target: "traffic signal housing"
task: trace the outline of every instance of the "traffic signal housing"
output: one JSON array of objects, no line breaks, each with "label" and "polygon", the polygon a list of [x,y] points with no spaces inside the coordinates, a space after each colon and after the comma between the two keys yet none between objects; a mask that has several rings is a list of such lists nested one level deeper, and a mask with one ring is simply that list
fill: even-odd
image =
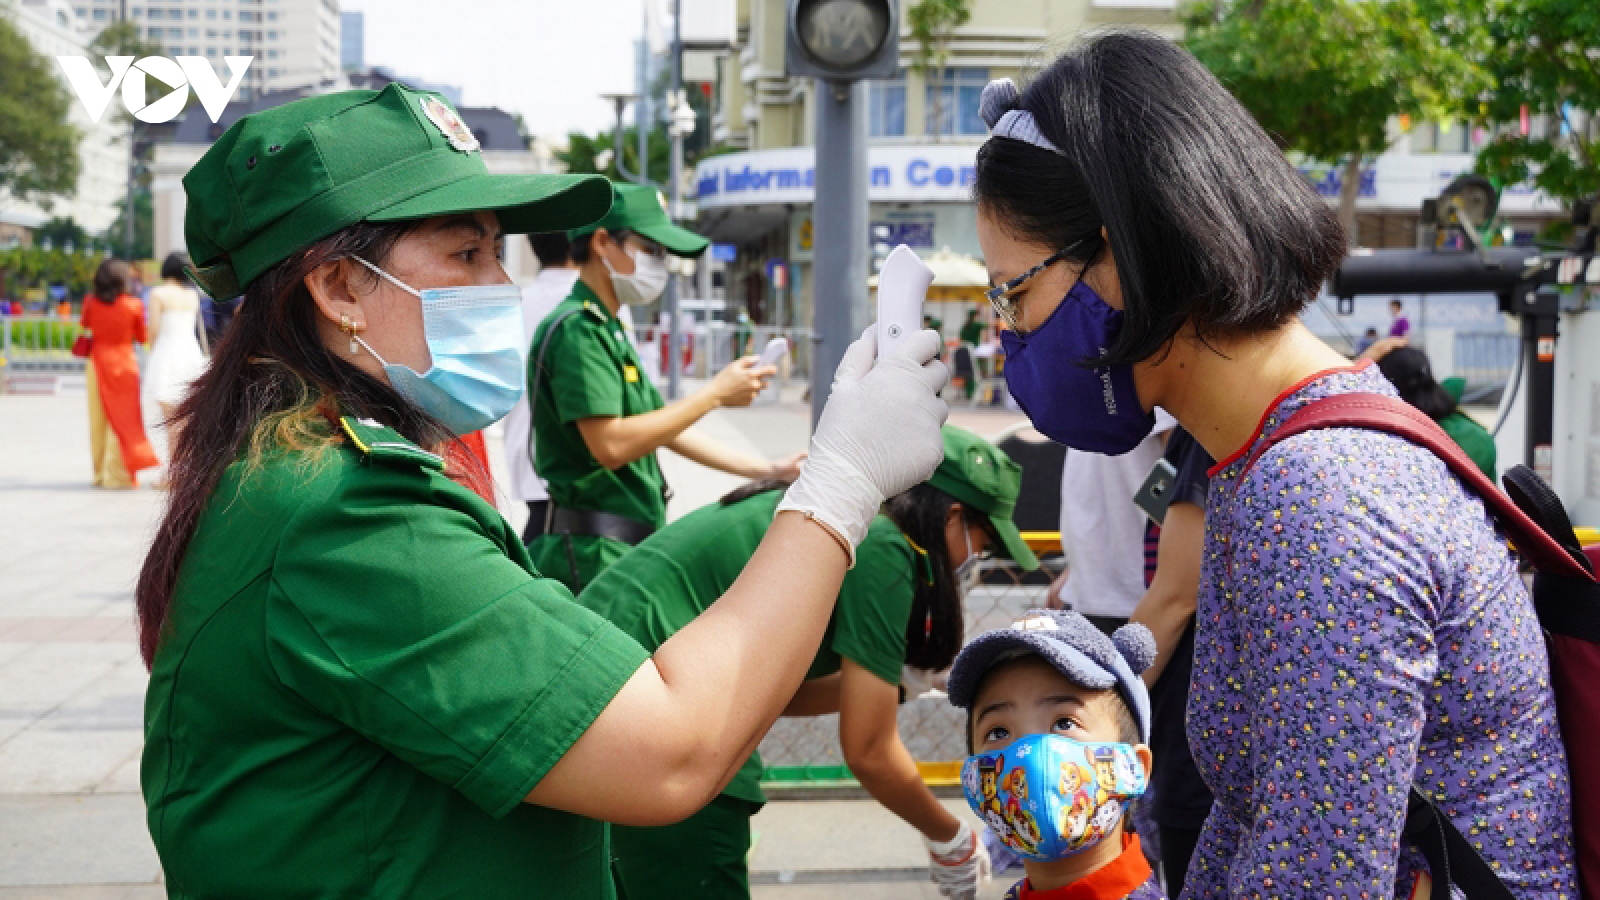
[{"label": "traffic signal housing", "polygon": [[899,3],[894,0],[787,0],[785,70],[789,76],[806,76],[839,81],[894,78],[899,72],[899,38],[900,22]]}]

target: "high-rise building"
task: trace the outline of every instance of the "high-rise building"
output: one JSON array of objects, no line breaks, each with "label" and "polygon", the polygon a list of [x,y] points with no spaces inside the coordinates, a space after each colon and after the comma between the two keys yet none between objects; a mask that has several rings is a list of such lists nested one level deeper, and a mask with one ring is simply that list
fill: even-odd
[{"label": "high-rise building", "polygon": [[[34,202],[20,202],[0,192],[0,224],[33,228],[53,217],[70,218],[93,235],[104,231],[117,217],[121,200],[125,196],[130,172],[130,130],[125,117],[116,115],[117,106],[111,107],[98,123],[91,121],[84,106],[70,91],[69,120],[83,135],[79,143],[80,173],[73,196],[56,198],[48,206]],[[54,56],[84,55],[89,38],[69,0],[0,0],[0,14],[22,34],[34,51],[47,58],[52,68],[57,68]]]},{"label": "high-rise building", "polygon": [[340,23],[341,67],[345,69],[359,69],[365,67],[364,52],[364,14],[360,12],[340,12]]},{"label": "high-rise building", "polygon": [[128,20],[139,26],[146,40],[163,47],[167,56],[205,56],[225,79],[225,56],[250,56],[254,58],[237,97],[245,100],[263,93],[335,80],[341,72],[340,14],[338,0],[72,0],[83,27],[92,34],[114,22]]}]

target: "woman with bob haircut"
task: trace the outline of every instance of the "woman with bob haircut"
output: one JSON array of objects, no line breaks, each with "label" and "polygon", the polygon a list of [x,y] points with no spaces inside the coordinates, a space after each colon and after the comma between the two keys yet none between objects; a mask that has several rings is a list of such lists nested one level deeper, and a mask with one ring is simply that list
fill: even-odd
[{"label": "woman with bob haircut", "polygon": [[1184,897],[1426,897],[1427,865],[1401,835],[1411,786],[1430,796],[1519,897],[1576,896],[1567,774],[1541,631],[1514,560],[1479,502],[1430,452],[1389,434],[1350,428],[1309,431],[1280,442],[1246,470],[1252,451],[1298,409],[1319,398],[1355,392],[1396,393],[1369,362],[1354,365],[1312,335],[1297,319],[1344,254],[1344,236],[1331,210],[1226,89],[1185,50],[1150,33],[1097,34],[1049,64],[1022,92],[1006,79],[986,88],[981,112],[994,133],[979,151],[975,185],[979,238],[994,285],[990,298],[1006,322],[1007,385],[1039,431],[1076,449],[1120,455],[1150,432],[1156,405],[1170,412],[1220,463],[1212,469],[1187,730],[1192,753],[1216,800],[1189,872]]}]

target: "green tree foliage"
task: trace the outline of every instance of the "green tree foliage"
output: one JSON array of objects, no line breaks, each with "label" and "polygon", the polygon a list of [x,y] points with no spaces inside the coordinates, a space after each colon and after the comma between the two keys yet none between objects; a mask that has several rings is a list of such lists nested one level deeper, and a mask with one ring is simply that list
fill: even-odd
[{"label": "green tree foliage", "polygon": [[[623,180],[624,176],[619,171],[613,148],[612,131],[605,131],[593,136],[575,132],[568,134],[568,148],[556,152],[557,159],[564,163],[568,172],[576,174],[603,174],[615,180]],[[658,184],[666,184],[670,173],[670,144],[664,128],[654,128],[647,133],[647,149],[649,160],[647,176],[649,180]],[[636,131],[632,126],[623,129],[623,155],[628,172],[639,173]]]},{"label": "green tree foliage", "polygon": [[114,248],[119,257],[127,259],[150,259],[153,255],[153,203],[151,194],[146,186],[140,185],[134,196],[134,226],[132,249],[126,246],[125,220],[127,207],[126,196],[119,202],[117,218],[107,228],[101,239],[102,243]]},{"label": "green tree foliage", "polygon": [[87,55],[103,78],[109,77],[109,70],[104,61],[105,56],[132,56],[136,58],[165,55],[164,46],[145,39],[141,28],[132,21],[124,20],[106,26],[87,47]]},{"label": "green tree foliage", "polygon": [[[1593,0],[1482,0],[1481,13],[1492,44],[1482,59],[1497,83],[1474,112],[1476,121],[1496,128],[1497,133],[1478,155],[1477,170],[1507,185],[1531,181],[1545,193],[1568,203],[1600,192],[1600,4]],[[1523,136],[1519,123],[1525,107],[1530,117],[1547,116],[1552,127]]]},{"label": "green tree foliage", "polygon": [[71,297],[81,297],[91,286],[93,274],[104,256],[81,252],[67,252],[59,247],[46,250],[38,246],[19,246],[0,251],[0,294],[7,298],[19,297],[24,291],[49,285],[65,285]]},{"label": "green tree foliage", "polygon": [[33,238],[36,243],[42,246],[47,243],[52,247],[64,249],[70,248],[81,249],[88,247],[90,239],[86,231],[70,218],[55,217],[33,230]]},{"label": "green tree foliage", "polygon": [[[912,59],[912,69],[922,77],[925,83],[941,84],[945,81],[949,55],[949,42],[956,29],[971,19],[970,0],[923,0],[906,11],[906,17],[915,43]],[[934,91],[928,96],[935,107],[929,121],[942,121],[948,113],[942,108],[946,101],[943,91]],[[930,128],[930,137],[935,141],[939,140],[940,129]]]},{"label": "green tree foliage", "polygon": [[54,62],[35,52],[24,37],[7,19],[0,17],[0,73],[4,73],[0,98],[0,186],[18,199],[35,200],[47,205],[51,197],[73,194],[81,168],[77,150],[80,133],[68,120],[71,96]]},{"label": "green tree foliage", "polygon": [[1480,62],[1491,48],[1479,17],[1467,14],[1479,0],[1207,0],[1184,9],[1185,45],[1220,79],[1284,149],[1318,161],[1343,166],[1339,217],[1352,237],[1361,162],[1382,153],[1389,145],[1388,121],[1406,113],[1418,119],[1441,119],[1461,115],[1464,97],[1474,96],[1493,82]]}]

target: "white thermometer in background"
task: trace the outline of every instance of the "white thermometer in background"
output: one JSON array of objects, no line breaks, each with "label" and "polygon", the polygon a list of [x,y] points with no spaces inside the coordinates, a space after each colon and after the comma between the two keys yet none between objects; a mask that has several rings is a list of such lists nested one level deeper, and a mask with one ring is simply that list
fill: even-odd
[{"label": "white thermometer in background", "polygon": [[908,246],[901,244],[894,249],[885,260],[879,272],[877,296],[877,350],[879,359],[897,347],[911,335],[922,328],[923,307],[927,291],[933,281],[934,273]]},{"label": "white thermometer in background", "polygon": [[777,366],[789,352],[789,348],[787,340],[781,337],[775,337],[769,341],[760,355],[756,368],[771,366]]}]

